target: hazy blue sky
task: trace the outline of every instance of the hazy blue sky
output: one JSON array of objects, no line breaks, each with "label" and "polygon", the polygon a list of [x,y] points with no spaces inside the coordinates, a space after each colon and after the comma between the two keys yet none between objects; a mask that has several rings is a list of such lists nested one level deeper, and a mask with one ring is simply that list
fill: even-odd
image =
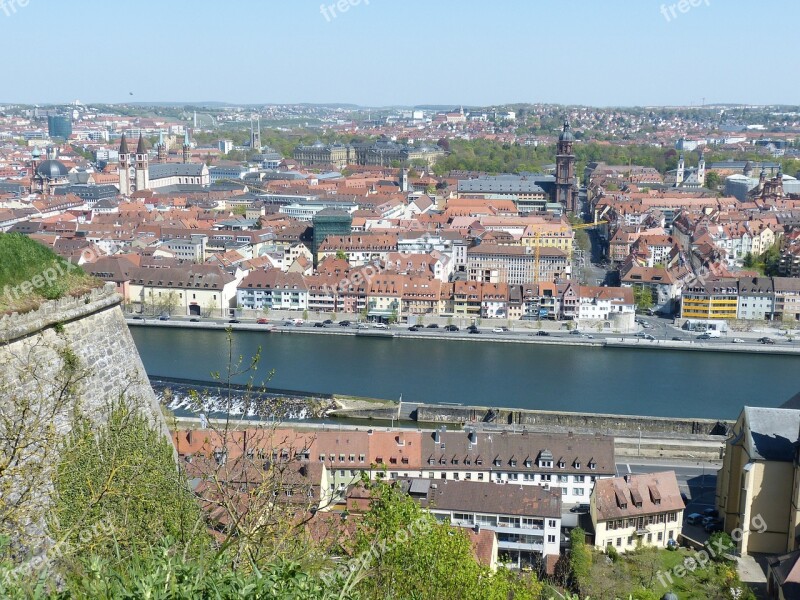
[{"label": "hazy blue sky", "polygon": [[0,0],[0,46],[4,51],[0,102],[33,102],[218,101],[250,103],[347,102],[374,106],[396,104],[489,104],[511,102],[549,102],[599,105],[690,104],[724,102],[800,104],[796,35],[800,6],[798,0],[684,0],[685,13],[674,0],[387,0],[342,0],[348,11],[321,10],[320,0],[69,0],[4,0]]}]

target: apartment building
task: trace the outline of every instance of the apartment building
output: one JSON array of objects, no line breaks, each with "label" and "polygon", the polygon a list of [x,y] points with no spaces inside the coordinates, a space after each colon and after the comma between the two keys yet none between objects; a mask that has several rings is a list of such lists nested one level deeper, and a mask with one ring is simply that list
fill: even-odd
[{"label": "apartment building", "polygon": [[489,283],[505,283],[511,285],[521,285],[526,283],[564,281],[570,278],[571,267],[567,253],[556,248],[544,247],[539,249],[537,262],[537,254],[534,248],[529,246],[503,246],[496,244],[481,244],[467,250],[467,271],[471,280]]},{"label": "apartment building", "polygon": [[437,518],[456,526],[475,528],[476,532],[485,529],[494,531],[497,536],[499,560],[511,568],[517,569],[529,567],[545,569],[552,573],[560,551],[561,507],[561,496],[554,491],[535,486],[502,485],[472,481],[434,480],[422,478],[400,480],[401,488]]},{"label": "apartment building", "polygon": [[619,552],[625,552],[643,546],[665,548],[670,540],[677,540],[682,528],[684,504],[674,471],[656,473],[629,475],[598,480],[591,497],[590,511],[595,537],[595,546],[600,549],[612,547]]},{"label": "apartment building", "polygon": [[738,280],[730,278],[710,278],[705,280],[698,279],[684,287],[682,295],[681,318],[692,319],[729,320],[737,319],[738,303]]}]

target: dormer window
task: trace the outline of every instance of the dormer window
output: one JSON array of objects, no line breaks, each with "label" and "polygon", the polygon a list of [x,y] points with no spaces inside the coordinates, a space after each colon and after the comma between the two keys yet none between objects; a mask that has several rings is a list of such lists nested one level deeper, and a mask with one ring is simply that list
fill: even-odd
[{"label": "dormer window", "polygon": [[558,468],[563,469],[564,469],[566,465],[564,461],[562,460],[561,459],[558,463]]},{"label": "dormer window", "polygon": [[526,459],[524,462],[525,467],[527,468],[531,468],[532,464],[532,462],[530,459]]},{"label": "dormer window", "polygon": [[596,464],[593,460],[588,463],[588,465],[590,470],[595,470],[597,465]]},{"label": "dormer window", "polygon": [[493,465],[497,467],[501,466],[501,461],[499,458],[495,458],[493,462]]}]

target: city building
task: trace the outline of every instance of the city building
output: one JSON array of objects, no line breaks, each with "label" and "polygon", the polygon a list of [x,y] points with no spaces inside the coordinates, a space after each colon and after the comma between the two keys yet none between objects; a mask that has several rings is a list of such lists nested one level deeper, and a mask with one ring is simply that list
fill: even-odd
[{"label": "city building", "polygon": [[575,175],[575,162],[576,158],[573,151],[573,146],[575,142],[575,138],[571,130],[569,122],[565,120],[562,132],[559,137],[557,145],[555,194],[554,201],[562,205],[567,212],[575,213],[578,209],[578,194],[577,181]]},{"label": "city building", "polygon": [[350,235],[352,228],[352,214],[344,210],[340,210],[333,208],[327,208],[315,213],[312,218],[313,238],[311,252],[315,259],[318,255],[318,251],[323,241],[329,236],[338,236],[342,237]]},{"label": "city building", "polygon": [[471,280],[490,283],[504,283],[512,285],[520,285],[528,283],[567,281],[570,277],[571,268],[568,256],[564,251],[551,247],[543,247],[538,250],[530,246],[503,246],[496,244],[482,243],[467,250],[467,272]]},{"label": "city building", "polygon": [[738,280],[730,278],[711,278],[704,280],[699,278],[694,281],[685,285],[682,292],[681,309],[681,317],[687,319],[726,320],[732,320],[737,318],[738,304]]},{"label": "city building", "polygon": [[561,514],[561,497],[558,493],[536,486],[501,485],[471,481],[419,479],[400,479],[401,488],[441,521],[448,521],[451,525],[473,528],[477,531],[487,529],[496,532],[500,562],[511,568],[518,569],[531,567],[552,573],[560,552]]},{"label": "city building", "polygon": [[48,134],[50,138],[59,138],[67,140],[71,137],[73,129],[72,126],[72,121],[69,116],[50,115],[47,117],[48,127]]},{"label": "city building", "polygon": [[670,540],[677,540],[682,528],[684,505],[674,471],[646,474],[634,474],[598,480],[591,497],[590,512],[594,533],[595,547],[602,549],[613,547],[618,553],[633,550],[641,546],[665,548]]}]

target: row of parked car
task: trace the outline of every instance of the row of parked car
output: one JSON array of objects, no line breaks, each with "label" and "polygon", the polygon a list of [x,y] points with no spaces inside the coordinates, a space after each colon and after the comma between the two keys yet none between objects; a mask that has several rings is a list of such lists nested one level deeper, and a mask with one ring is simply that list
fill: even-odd
[{"label": "row of parked car", "polygon": [[702,527],[707,533],[711,533],[719,531],[723,531],[723,522],[719,517],[719,513],[717,509],[713,508],[707,508],[702,513],[691,513],[686,518],[686,523],[690,525],[694,525]]}]

